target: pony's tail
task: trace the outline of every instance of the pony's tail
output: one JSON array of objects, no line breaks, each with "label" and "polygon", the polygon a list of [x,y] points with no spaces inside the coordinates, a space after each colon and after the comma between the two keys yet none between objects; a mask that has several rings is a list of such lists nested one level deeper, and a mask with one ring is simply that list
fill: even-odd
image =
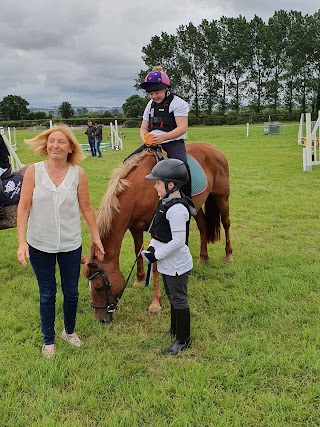
[{"label": "pony's tail", "polygon": [[211,193],[205,201],[205,207],[204,211],[206,228],[206,237],[208,243],[213,243],[216,241],[220,240],[220,230],[221,216],[218,207],[217,203]]}]

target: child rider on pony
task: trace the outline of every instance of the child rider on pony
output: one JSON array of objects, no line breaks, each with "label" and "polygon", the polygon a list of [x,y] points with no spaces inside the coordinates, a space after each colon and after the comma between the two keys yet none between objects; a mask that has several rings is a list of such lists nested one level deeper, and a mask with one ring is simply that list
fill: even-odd
[{"label": "child rider on pony", "polygon": [[176,355],[190,346],[190,313],[187,290],[188,286],[188,276],[193,266],[192,258],[188,246],[189,223],[193,206],[191,199],[183,197],[179,189],[189,180],[188,171],[184,163],[177,159],[166,159],[157,163],[146,178],[156,181],[154,186],[160,198],[152,224],[151,231],[152,238],[147,250],[142,251],[142,256],[150,262],[157,262],[157,269],[162,274],[165,290],[171,306],[171,325],[170,332],[175,338],[173,344],[163,351],[164,355]]},{"label": "child rider on pony", "polygon": [[[146,75],[144,82],[140,83],[141,88],[146,90],[150,98],[144,112],[140,130],[140,135],[143,142],[145,142],[147,133],[152,133],[154,136],[150,138],[151,145],[161,145],[161,147],[167,154],[168,158],[173,158],[180,159],[185,165],[189,175],[189,179],[182,188],[183,192],[186,196],[191,197],[191,185],[190,172],[187,160],[185,142],[188,125],[188,117],[189,107],[186,101],[174,94],[169,92],[171,86],[169,78],[166,73],[163,72],[162,67],[154,67],[152,71]],[[146,147],[143,145],[137,149],[131,155],[141,152]]]}]

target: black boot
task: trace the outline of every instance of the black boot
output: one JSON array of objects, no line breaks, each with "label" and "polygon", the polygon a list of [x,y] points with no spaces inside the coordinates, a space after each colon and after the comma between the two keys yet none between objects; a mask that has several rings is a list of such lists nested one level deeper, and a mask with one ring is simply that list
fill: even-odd
[{"label": "black boot", "polygon": [[175,309],[176,319],[176,339],[174,343],[169,347],[162,352],[163,355],[172,355],[174,356],[190,347],[190,312],[189,307],[184,309]]},{"label": "black boot", "polygon": [[173,337],[177,336],[176,335],[176,311],[171,303],[171,321],[170,328],[166,333],[166,335],[171,335]]},{"label": "black boot", "polygon": [[0,204],[0,219],[4,219],[6,216],[4,205]]}]

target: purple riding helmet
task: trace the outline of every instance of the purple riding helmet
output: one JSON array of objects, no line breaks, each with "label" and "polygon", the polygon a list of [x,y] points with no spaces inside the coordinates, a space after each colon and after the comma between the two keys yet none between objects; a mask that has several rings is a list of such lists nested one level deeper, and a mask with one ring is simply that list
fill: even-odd
[{"label": "purple riding helmet", "polygon": [[170,80],[166,73],[162,71],[158,70],[154,71],[150,71],[145,78],[144,82],[140,84],[140,87],[148,92],[160,90],[169,88],[171,87],[170,82]]}]

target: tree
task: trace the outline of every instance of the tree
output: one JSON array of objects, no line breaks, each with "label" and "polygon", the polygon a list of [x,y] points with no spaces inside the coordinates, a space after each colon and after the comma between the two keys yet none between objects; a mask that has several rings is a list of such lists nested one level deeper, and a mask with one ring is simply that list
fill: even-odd
[{"label": "tree", "polygon": [[29,102],[21,97],[16,95],[9,95],[4,97],[0,104],[0,113],[1,117],[5,120],[22,120],[28,117],[29,111],[27,107],[29,104]]},{"label": "tree", "polygon": [[286,54],[288,51],[288,33],[290,26],[290,21],[288,13],[284,10],[280,10],[273,15],[273,17],[268,20],[267,31],[268,35],[266,41],[269,54],[268,60],[269,76],[266,86],[268,99],[275,114],[281,103],[281,97],[283,92],[284,74],[286,70],[287,61]]},{"label": "tree", "polygon": [[142,116],[147,103],[145,98],[140,97],[139,95],[134,95],[126,99],[126,100],[122,107],[125,115],[127,117],[140,117]]},{"label": "tree", "polygon": [[248,77],[249,85],[248,90],[250,105],[254,112],[260,113],[263,105],[263,98],[265,94],[265,85],[267,70],[265,57],[269,57],[266,46],[266,25],[263,20],[255,15],[249,24],[250,32],[250,56],[251,64],[250,64]]},{"label": "tree", "polygon": [[224,67],[228,74],[228,82],[227,86],[229,91],[230,102],[236,112],[239,113],[241,102],[246,84],[247,71],[250,64],[250,50],[248,41],[250,38],[250,28],[245,18],[240,15],[238,18],[232,18],[222,17],[220,21],[220,30],[222,30],[223,40],[222,46],[224,50],[221,63],[224,63]]},{"label": "tree", "polygon": [[211,114],[214,106],[218,104],[218,92],[221,86],[221,83],[218,78],[219,74],[218,60],[219,40],[218,29],[216,20],[209,23],[205,18],[201,23],[198,28],[201,43],[200,48],[203,64],[202,91],[203,91],[202,98],[202,104],[206,111]]},{"label": "tree", "polygon": [[139,85],[144,79],[148,72],[152,70],[153,66],[161,65],[170,78],[171,86],[180,93],[180,82],[181,74],[179,71],[179,67],[176,66],[176,49],[177,51],[176,43],[177,37],[166,33],[162,31],[161,36],[153,36],[149,45],[142,48],[143,55],[142,58],[146,65],[149,67],[147,71],[141,70],[136,81],[135,89],[140,89]]},{"label": "tree", "polygon": [[203,72],[203,61],[202,52],[200,48],[202,44],[202,38],[196,27],[191,22],[186,26],[179,26],[177,33],[177,63],[181,78],[180,86],[183,91],[182,96],[187,100],[191,100],[194,111],[196,116],[199,116],[200,108],[200,100]]},{"label": "tree", "polygon": [[37,111],[33,112],[30,112],[28,115],[28,120],[40,120],[48,118],[46,112],[42,111]]},{"label": "tree", "polygon": [[313,85],[313,111],[320,111],[320,10],[313,15],[306,17],[307,23],[307,27],[310,28],[309,37],[310,46],[309,53],[308,58],[309,56],[309,69],[313,70],[312,76],[313,78],[312,87]]},{"label": "tree", "polygon": [[58,109],[61,116],[66,119],[70,118],[74,116],[74,111],[70,103],[66,102],[63,102],[59,107]]}]

